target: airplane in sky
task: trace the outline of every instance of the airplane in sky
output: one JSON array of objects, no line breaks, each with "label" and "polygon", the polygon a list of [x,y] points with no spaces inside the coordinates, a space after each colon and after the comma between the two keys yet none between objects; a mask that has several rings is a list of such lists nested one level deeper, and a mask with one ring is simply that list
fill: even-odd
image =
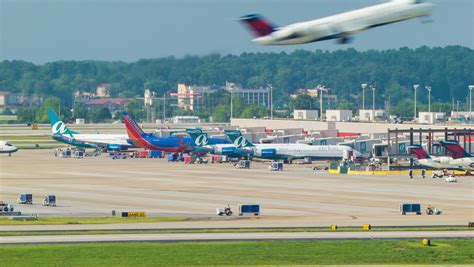
[{"label": "airplane in sky", "polygon": [[225,131],[231,141],[239,148],[244,148],[251,149],[255,157],[267,159],[279,160],[279,159],[287,161],[291,163],[293,159],[309,159],[328,160],[335,159],[333,160],[341,159],[352,152],[354,157],[360,157],[361,153],[348,146],[338,145],[319,145],[297,144],[253,144],[244,137],[239,130],[234,130],[230,131]]},{"label": "airplane in sky", "polygon": [[373,28],[419,17],[423,17],[431,15],[434,5],[423,0],[393,0],[380,4],[343,13],[310,21],[291,24],[283,27],[276,27],[271,23],[258,14],[253,14],[241,17],[239,20],[247,26],[253,33],[256,37],[253,42],[264,45],[291,45],[308,43],[334,39],[338,39],[341,44],[349,43],[353,34]]},{"label": "airplane in sky", "polygon": [[17,147],[12,145],[6,141],[2,140],[0,140],[0,153],[3,154],[9,154],[10,157],[12,155],[10,154],[17,152],[18,150],[18,148]]},{"label": "airplane in sky", "polygon": [[48,112],[52,133],[52,138],[57,141],[62,142],[74,146],[85,148],[105,148],[117,150],[121,150],[127,148],[134,146],[128,141],[128,136],[124,134],[81,134],[77,132],[70,130],[66,125],[53,110],[49,109]]},{"label": "airplane in sky", "polygon": [[467,171],[471,171],[474,170],[474,158],[471,154],[464,150],[464,148],[456,141],[450,140],[446,140],[448,141],[440,141],[441,146],[445,148],[447,152],[452,158],[451,164],[454,164]]},{"label": "airplane in sky", "polygon": [[[151,134],[144,132],[139,126],[130,116],[128,113],[124,112],[124,122],[126,126],[127,130],[128,136],[133,144],[139,147],[151,150],[169,152],[202,152],[191,138],[171,137],[157,137]],[[215,138],[207,138],[207,136],[198,138],[201,140],[205,138],[206,142],[211,145],[216,144],[222,144],[229,143],[229,141],[225,139]]]},{"label": "airplane in sky", "polygon": [[201,129],[186,129],[186,131],[190,136],[193,140],[197,146],[207,153],[210,153],[216,155],[225,155],[231,158],[236,158],[247,157],[251,155],[254,151],[237,148],[237,146],[231,143],[225,144],[209,144],[207,137],[207,134],[203,133]]},{"label": "airplane in sky", "polygon": [[422,165],[423,166],[429,167],[437,169],[448,169],[459,168],[459,166],[451,163],[453,159],[452,157],[445,156],[435,157],[430,155],[425,151],[421,145],[411,145],[406,148],[410,150],[410,152],[416,156],[418,164]]}]

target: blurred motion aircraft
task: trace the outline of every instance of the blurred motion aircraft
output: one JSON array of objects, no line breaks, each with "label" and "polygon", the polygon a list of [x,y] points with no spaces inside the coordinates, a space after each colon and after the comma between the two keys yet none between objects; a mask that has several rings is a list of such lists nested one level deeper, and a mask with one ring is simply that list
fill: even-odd
[{"label": "blurred motion aircraft", "polygon": [[391,0],[391,1],[373,6],[347,12],[310,21],[291,24],[283,27],[276,27],[271,23],[258,14],[253,14],[241,17],[239,20],[243,23],[253,32],[256,37],[253,42],[264,45],[288,45],[301,44],[332,39],[338,39],[341,44],[349,43],[353,34],[372,28],[402,21],[431,15],[434,5],[423,0]]}]

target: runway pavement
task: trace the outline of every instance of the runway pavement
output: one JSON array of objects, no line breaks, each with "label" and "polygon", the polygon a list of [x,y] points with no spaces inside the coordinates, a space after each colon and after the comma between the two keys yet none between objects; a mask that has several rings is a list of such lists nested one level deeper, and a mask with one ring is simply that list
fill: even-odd
[{"label": "runway pavement", "polygon": [[[446,183],[443,179],[419,178],[412,179],[400,176],[366,176],[334,175],[313,171],[311,165],[285,165],[284,172],[270,172],[267,168],[268,164],[252,163],[251,170],[238,170],[227,164],[190,165],[181,163],[169,163],[164,159],[139,159],[113,160],[107,156],[79,159],[54,158],[53,150],[21,150],[10,157],[1,157],[0,200],[9,203],[15,203],[19,193],[34,193],[34,205],[15,205],[16,210],[26,213],[37,213],[43,216],[75,217],[110,216],[112,211],[145,211],[150,216],[175,216],[190,217],[193,221],[184,222],[106,226],[113,227],[147,228],[154,227],[172,228],[255,227],[296,227],[340,225],[361,225],[367,223],[374,225],[465,225],[474,219],[474,179],[470,177],[460,177],[457,183]],[[258,218],[240,220],[232,219],[223,219],[215,215],[215,209],[230,204],[235,212],[238,204],[262,204],[262,215]],[[414,215],[400,216],[399,204],[403,202],[416,202],[425,206],[429,204],[444,209],[441,216]],[[40,204],[45,194],[56,194],[58,202],[58,207],[45,207]],[[41,226],[26,226],[32,229],[44,227],[49,228],[82,227],[100,228],[105,226],[101,225]],[[0,226],[3,230],[13,226]]]},{"label": "runway pavement", "polygon": [[249,233],[195,233],[173,234],[115,234],[93,235],[57,235],[35,236],[0,236],[0,244],[4,245],[19,244],[44,244],[67,243],[92,243],[115,242],[172,242],[195,241],[232,241],[255,240],[336,240],[359,239],[402,239],[435,238],[441,239],[452,238],[474,238],[474,231],[399,231],[395,232],[308,232]]}]

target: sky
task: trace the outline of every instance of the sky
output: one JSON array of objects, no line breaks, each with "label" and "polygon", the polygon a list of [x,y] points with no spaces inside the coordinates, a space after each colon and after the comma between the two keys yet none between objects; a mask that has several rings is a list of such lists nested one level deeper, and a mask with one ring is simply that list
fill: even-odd
[{"label": "sky", "polygon": [[381,50],[405,47],[460,45],[474,48],[474,0],[431,0],[436,6],[432,17],[433,23],[422,23],[422,19],[416,19],[369,30],[355,35],[353,43],[346,45],[337,44],[334,40],[294,46],[262,46],[251,42],[252,35],[235,20],[240,16],[253,13],[260,13],[279,27],[291,23],[310,20],[384,2],[383,0],[128,0],[124,1],[112,0],[0,0],[0,60],[24,60],[39,64],[61,60],[99,60],[132,62],[142,58],[157,58],[170,56],[181,57],[188,55],[205,55],[213,53],[231,54],[239,54],[243,52],[290,52],[296,49],[314,50],[318,49],[327,50],[345,49],[351,47],[361,50],[377,49]]}]

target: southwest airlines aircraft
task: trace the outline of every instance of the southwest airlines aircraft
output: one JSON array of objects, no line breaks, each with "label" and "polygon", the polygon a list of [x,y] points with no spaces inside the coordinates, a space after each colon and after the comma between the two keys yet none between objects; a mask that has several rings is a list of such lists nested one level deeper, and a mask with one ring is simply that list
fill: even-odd
[{"label": "southwest airlines aircraft", "polygon": [[124,149],[130,147],[134,147],[128,141],[128,136],[124,134],[81,134],[77,132],[70,130],[58,116],[53,110],[48,110],[48,114],[50,122],[52,133],[52,137],[54,140],[78,147],[91,148],[106,147],[110,149]]},{"label": "southwest airlines aircraft", "polygon": [[127,112],[123,112],[124,118],[123,118],[127,131],[130,141],[138,147],[139,147],[151,150],[169,152],[189,152],[202,153],[207,151],[203,151],[198,147],[197,143],[201,142],[205,142],[212,145],[215,144],[222,144],[229,143],[229,141],[224,139],[214,138],[208,138],[205,136],[199,137],[196,143],[190,138],[166,137],[157,137],[151,134],[144,132],[139,126],[130,116]]},{"label": "southwest airlines aircraft", "polygon": [[402,21],[431,15],[433,4],[427,3],[423,0],[392,0],[385,3],[327,17],[310,21],[291,24],[286,26],[277,28],[257,14],[249,15],[239,18],[253,33],[257,37],[251,41],[264,45],[290,45],[307,43],[333,39],[339,39],[339,43],[347,43],[351,41],[350,35],[372,28]]}]

